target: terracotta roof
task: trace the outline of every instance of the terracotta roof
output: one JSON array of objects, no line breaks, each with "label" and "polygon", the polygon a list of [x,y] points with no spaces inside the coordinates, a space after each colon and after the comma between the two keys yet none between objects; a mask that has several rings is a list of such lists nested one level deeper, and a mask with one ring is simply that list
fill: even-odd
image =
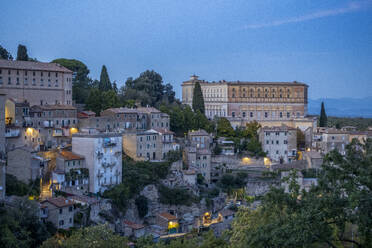
[{"label": "terracotta roof", "polygon": [[64,207],[70,206],[73,205],[73,201],[67,199],[63,197],[58,197],[54,198],[49,198],[41,202],[42,204],[46,202],[48,202],[55,206],[59,208]]},{"label": "terracotta roof", "polygon": [[145,227],[144,225],[135,223],[127,220],[124,220],[123,223],[131,228],[136,230],[141,229]]},{"label": "terracotta roof", "polygon": [[74,153],[66,150],[61,150],[63,151],[60,151],[59,155],[62,157],[66,160],[80,160],[84,159],[84,157]]},{"label": "terracotta roof", "polygon": [[6,60],[0,59],[0,68],[14,69],[25,70],[30,70],[47,71],[60,72],[73,73],[70,70],[56,63],[35,62],[31,61],[24,61],[10,60]]},{"label": "terracotta roof", "polygon": [[32,106],[32,110],[36,109],[37,108],[43,110],[76,110],[76,108],[70,105],[62,105],[56,104],[58,105],[36,105]]},{"label": "terracotta roof", "polygon": [[168,220],[169,221],[175,220],[179,219],[175,216],[167,212],[162,212],[164,213],[159,213],[158,215],[163,218]]}]

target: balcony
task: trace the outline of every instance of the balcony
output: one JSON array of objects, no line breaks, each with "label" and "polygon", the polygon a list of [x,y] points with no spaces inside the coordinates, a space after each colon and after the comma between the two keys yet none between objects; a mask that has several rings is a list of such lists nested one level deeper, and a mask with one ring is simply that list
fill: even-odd
[{"label": "balcony", "polygon": [[6,128],[5,133],[5,138],[8,138],[19,137],[20,133],[20,129],[15,127],[11,127],[13,128]]},{"label": "balcony", "polygon": [[111,168],[115,166],[117,164],[113,162],[103,162],[102,165],[103,168]]}]

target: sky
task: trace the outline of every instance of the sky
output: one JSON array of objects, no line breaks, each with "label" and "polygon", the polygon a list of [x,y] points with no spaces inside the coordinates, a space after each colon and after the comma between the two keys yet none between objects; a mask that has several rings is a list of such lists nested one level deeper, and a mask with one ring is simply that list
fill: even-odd
[{"label": "sky", "polygon": [[26,45],[30,56],[44,62],[63,57],[80,60],[88,66],[92,79],[98,78],[103,64],[107,66],[111,81],[115,80],[122,86],[128,77],[136,77],[145,70],[152,69],[161,74],[165,83],[171,83],[175,89],[177,97],[181,97],[181,83],[194,74],[207,81],[295,81],[304,82],[309,85],[309,97],[313,99],[350,97],[359,98],[372,96],[372,0],[186,0],[52,0],[7,0],[2,3],[0,19],[0,44],[15,56],[18,44]]}]

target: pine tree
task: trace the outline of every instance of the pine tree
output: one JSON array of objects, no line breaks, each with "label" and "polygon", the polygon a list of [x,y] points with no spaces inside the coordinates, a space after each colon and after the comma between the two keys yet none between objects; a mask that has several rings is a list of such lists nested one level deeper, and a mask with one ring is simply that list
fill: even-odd
[{"label": "pine tree", "polygon": [[26,46],[20,44],[18,45],[17,56],[17,60],[22,61],[28,61],[29,59],[27,52],[27,50]]},{"label": "pine tree", "polygon": [[112,90],[112,86],[110,81],[109,76],[107,72],[107,69],[105,65],[103,65],[102,68],[100,76],[99,89],[101,91],[107,91]]},{"label": "pine tree", "polygon": [[0,45],[0,59],[11,60],[13,60],[13,58],[11,54],[4,48]]},{"label": "pine tree", "polygon": [[319,121],[319,126],[322,127],[327,127],[327,116],[325,111],[324,102],[322,102],[321,105],[321,109]]},{"label": "pine tree", "polygon": [[193,96],[192,107],[195,113],[198,109],[202,114],[205,114],[205,109],[204,100],[200,84],[201,83],[197,82],[196,81],[193,93]]}]

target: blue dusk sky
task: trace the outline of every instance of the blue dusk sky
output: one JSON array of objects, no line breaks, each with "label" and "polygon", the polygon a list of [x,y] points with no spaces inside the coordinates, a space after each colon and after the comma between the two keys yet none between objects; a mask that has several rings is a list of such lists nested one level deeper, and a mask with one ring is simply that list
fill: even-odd
[{"label": "blue dusk sky", "polygon": [[145,70],[152,69],[160,73],[164,81],[173,85],[179,98],[181,94],[181,83],[189,78],[190,74],[195,74],[208,81],[228,80],[253,81],[300,81],[309,84],[309,97],[315,99],[319,98],[364,97],[372,96],[372,0],[187,0],[55,0],[51,1],[23,0],[7,0],[2,2],[2,9],[0,17],[0,44],[15,56],[18,44],[26,44],[30,56],[45,62],[61,57],[79,59],[90,68],[92,78],[98,78],[103,63],[107,66],[111,81],[116,80],[121,86],[128,77],[136,77]]}]

